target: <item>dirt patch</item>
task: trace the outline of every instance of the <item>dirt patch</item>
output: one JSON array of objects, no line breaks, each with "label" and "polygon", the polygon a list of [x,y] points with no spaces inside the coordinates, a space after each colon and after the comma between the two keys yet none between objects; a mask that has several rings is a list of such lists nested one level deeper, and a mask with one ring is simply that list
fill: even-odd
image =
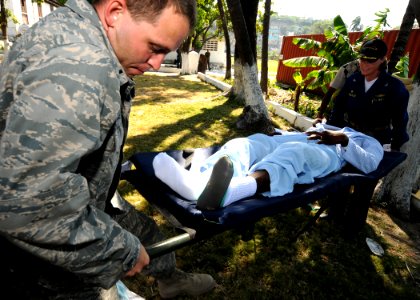
[{"label": "dirt patch", "polygon": [[293,102],[293,97],[294,95],[292,90],[288,90],[275,88],[270,88],[268,91],[268,95],[271,101],[273,101],[282,104]]},{"label": "dirt patch", "polygon": [[369,211],[369,215],[367,220],[367,224],[370,225],[376,236],[375,238],[383,247],[386,252],[391,255],[397,257],[404,262],[407,270],[410,274],[411,278],[420,286],[420,224],[419,220],[411,221],[405,221],[389,213],[386,209],[379,207],[372,207]]}]

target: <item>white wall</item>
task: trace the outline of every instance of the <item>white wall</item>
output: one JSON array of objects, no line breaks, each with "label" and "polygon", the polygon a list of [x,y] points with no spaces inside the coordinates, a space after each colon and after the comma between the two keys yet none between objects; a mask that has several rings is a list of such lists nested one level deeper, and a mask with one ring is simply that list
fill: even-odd
[{"label": "white wall", "polygon": [[173,63],[173,62],[177,57],[177,52],[175,51],[171,51],[173,52],[169,52],[165,57],[164,62],[166,62]]},{"label": "white wall", "polygon": [[[8,18],[8,36],[13,39],[14,36],[19,33],[19,29],[25,28],[22,16],[21,1],[19,0],[6,0],[5,3],[6,8],[10,9],[13,13],[17,19],[19,23],[15,24]],[[36,2],[32,2],[32,0],[25,0],[26,6],[27,6],[28,26],[30,27],[40,19],[38,13],[38,6]],[[44,2],[41,5],[42,12],[42,16],[44,17],[51,12],[51,4]]]},{"label": "white wall", "polygon": [[[220,65],[224,67],[226,66],[226,50],[225,43],[224,39],[219,41],[218,42],[217,51],[209,51],[210,53],[210,64],[215,64]],[[206,50],[202,50],[201,49],[200,54],[205,54],[206,52]]]},{"label": "white wall", "polygon": [[[224,40],[220,40],[222,41],[218,41],[217,51],[209,51],[210,53],[210,63],[212,64],[216,64],[225,67],[226,63],[226,52],[225,54],[226,49]],[[169,53],[168,53],[165,58],[165,62],[169,63],[173,63],[177,56],[177,52],[173,51]],[[199,54],[205,54],[206,50],[201,50]]]}]

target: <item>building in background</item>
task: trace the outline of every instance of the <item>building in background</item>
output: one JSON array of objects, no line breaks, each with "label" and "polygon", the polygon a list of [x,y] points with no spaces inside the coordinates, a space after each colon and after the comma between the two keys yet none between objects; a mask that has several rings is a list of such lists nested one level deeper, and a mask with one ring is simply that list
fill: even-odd
[{"label": "building in background", "polygon": [[18,21],[18,24],[13,23],[9,17],[8,21],[7,32],[9,41],[13,42],[16,37],[43,17],[50,13],[55,9],[61,5],[58,2],[53,0],[46,0],[42,3],[37,3],[31,0],[4,0],[5,4],[5,7],[11,11]]},{"label": "building in background", "polygon": [[[224,68],[226,64],[226,48],[224,39],[219,40],[217,39],[211,39],[205,43],[203,47],[198,54],[205,54],[207,51],[210,52],[210,64],[212,68]],[[177,57],[176,51],[172,51],[165,56],[164,64],[174,64]]]}]

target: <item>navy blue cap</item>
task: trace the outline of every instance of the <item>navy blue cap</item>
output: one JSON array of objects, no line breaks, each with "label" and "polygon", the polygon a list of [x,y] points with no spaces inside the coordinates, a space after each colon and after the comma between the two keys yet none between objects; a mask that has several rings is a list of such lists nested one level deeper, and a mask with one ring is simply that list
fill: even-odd
[{"label": "navy blue cap", "polygon": [[362,45],[360,50],[359,52],[359,56],[360,58],[371,59],[376,59],[383,58],[387,53],[388,48],[384,41],[380,39],[373,39],[366,42]]}]

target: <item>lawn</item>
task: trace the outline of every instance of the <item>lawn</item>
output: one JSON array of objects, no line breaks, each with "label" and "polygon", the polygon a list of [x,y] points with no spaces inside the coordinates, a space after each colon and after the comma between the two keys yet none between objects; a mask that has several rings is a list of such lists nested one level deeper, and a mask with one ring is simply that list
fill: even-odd
[{"label": "lawn", "polygon": [[[268,77],[271,82],[275,82],[277,73],[278,65],[279,60],[268,60]],[[257,62],[257,66],[259,71],[261,71],[261,59],[258,59]],[[221,75],[219,76],[215,76],[223,80],[223,76]],[[232,67],[234,64],[234,58],[232,58]]]},{"label": "lawn", "polygon": [[[341,237],[339,227],[323,219],[295,242],[290,236],[314,213],[309,209],[299,209],[274,217],[263,219],[255,224],[254,235],[248,240],[242,240],[240,232],[232,231],[223,233],[210,239],[176,251],[178,266],[187,272],[202,272],[211,274],[219,284],[214,291],[200,297],[202,299],[420,299],[420,264],[419,231],[415,224],[408,224],[391,215],[382,206],[372,205],[365,229],[354,240],[348,241]],[[149,74],[136,78],[137,90],[131,113],[129,134],[124,152],[126,158],[138,151],[194,148],[220,144],[232,138],[249,134],[237,130],[234,124],[242,109],[239,103],[231,103],[214,87],[194,79],[194,76],[167,77]],[[138,208],[151,215],[169,236],[175,232],[158,213],[134,190],[123,181],[120,186],[121,193]],[[147,299],[159,299],[156,283],[152,277],[138,276],[123,281],[133,290]],[[372,254],[364,242],[367,236],[380,243],[385,250],[385,255],[381,257]],[[280,119],[274,118],[279,127],[287,129],[289,125]],[[178,299],[191,299],[186,296]]]},{"label": "lawn", "polygon": [[[275,77],[277,72],[278,66],[278,60],[268,60],[268,72],[270,79],[274,74],[274,79]],[[258,69],[259,70],[261,70],[261,59],[258,59],[257,63]]]}]

